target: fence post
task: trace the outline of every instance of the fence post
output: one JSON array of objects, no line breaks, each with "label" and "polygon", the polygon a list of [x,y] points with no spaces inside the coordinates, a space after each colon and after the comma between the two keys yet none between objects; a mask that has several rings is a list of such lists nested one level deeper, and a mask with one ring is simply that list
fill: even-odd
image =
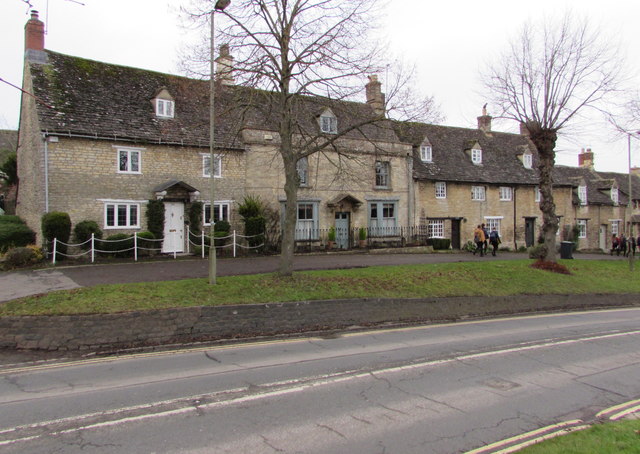
[{"label": "fence post", "polygon": [[186,246],[186,250],[187,254],[190,254],[190,238],[191,234],[190,227],[187,227]]},{"label": "fence post", "polygon": [[177,245],[177,229],[175,229],[176,231],[172,232],[172,237],[173,253],[174,259],[176,259],[177,253],[176,254]]},{"label": "fence post", "polygon": [[205,257],[205,237],[204,228],[201,233],[201,255],[204,260]]},{"label": "fence post", "polygon": [[236,232],[234,229],[233,234],[233,257],[236,258]]},{"label": "fence post", "polygon": [[57,238],[54,238],[53,243],[53,258],[52,262],[54,266],[56,263],[56,255],[57,247],[56,249],[57,243]]},{"label": "fence post", "polygon": [[95,259],[95,235],[93,232],[91,235],[91,262],[94,263]]},{"label": "fence post", "polygon": [[137,232],[134,232],[134,261],[137,261],[138,259],[138,253],[137,236]]}]

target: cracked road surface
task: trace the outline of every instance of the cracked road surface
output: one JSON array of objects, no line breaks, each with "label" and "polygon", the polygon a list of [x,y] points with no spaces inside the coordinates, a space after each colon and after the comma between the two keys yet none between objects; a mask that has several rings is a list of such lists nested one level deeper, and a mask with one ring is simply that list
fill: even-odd
[{"label": "cracked road surface", "polygon": [[313,338],[220,346],[211,346],[125,356],[2,366],[0,373],[0,453],[8,453],[320,453],[462,453],[527,432],[571,420],[593,422],[602,410],[640,397],[640,308],[548,315],[349,333],[329,339]]}]

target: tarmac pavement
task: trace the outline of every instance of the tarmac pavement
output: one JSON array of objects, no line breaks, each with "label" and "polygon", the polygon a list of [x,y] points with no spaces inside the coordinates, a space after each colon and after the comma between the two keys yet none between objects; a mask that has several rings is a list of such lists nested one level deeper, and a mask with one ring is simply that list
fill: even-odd
[{"label": "tarmac pavement", "polygon": [[[62,290],[106,284],[161,281],[203,278],[208,277],[208,259],[188,257],[174,258],[163,256],[152,261],[78,265],[70,266],[62,264],[43,269],[0,272],[0,303],[22,297]],[[494,260],[507,260],[524,259],[528,257],[526,253],[500,252],[497,257],[488,256],[482,257],[468,253],[364,253],[336,252],[321,254],[302,254],[294,256],[294,270],[344,269],[374,266]],[[217,260],[218,276],[223,276],[277,272],[280,256],[262,256],[244,258],[223,258]],[[623,257],[611,256],[605,254],[586,254],[576,253],[573,258],[581,260],[627,260]]]}]

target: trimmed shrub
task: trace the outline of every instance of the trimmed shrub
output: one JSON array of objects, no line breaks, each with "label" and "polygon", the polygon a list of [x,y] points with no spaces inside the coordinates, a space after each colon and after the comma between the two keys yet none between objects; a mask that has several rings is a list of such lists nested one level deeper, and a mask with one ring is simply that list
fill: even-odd
[{"label": "trimmed shrub", "polygon": [[[35,242],[35,233],[24,223],[13,220],[7,222],[0,222],[0,252],[5,252],[11,248],[16,247],[24,247]],[[9,217],[13,218],[13,216],[0,216],[0,218],[4,218]]]},{"label": "trimmed shrub", "polygon": [[189,221],[190,229],[192,233],[192,237],[197,236],[201,233],[202,229],[202,221],[203,203],[199,201],[194,201],[191,205],[189,209]]},{"label": "trimmed shrub", "polygon": [[547,246],[543,243],[535,246],[533,246],[528,249],[529,257],[529,258],[533,259],[542,260],[542,258],[546,256],[547,252]]},{"label": "trimmed shrub", "polygon": [[107,241],[103,241],[97,242],[97,248],[105,252],[106,255],[113,256],[121,258],[132,257],[133,253],[134,240],[132,235],[123,233],[111,235],[106,238]]},{"label": "trimmed shrub", "polygon": [[29,247],[19,247],[11,249],[5,254],[5,266],[12,268],[24,267],[32,265],[42,261],[43,257],[42,251],[34,246]]},{"label": "trimmed shrub", "polygon": [[146,216],[147,220],[147,228],[153,234],[156,239],[162,239],[164,236],[164,227],[165,215],[164,202],[161,200],[149,200],[147,204]]},{"label": "trimmed shrub", "polygon": [[24,221],[19,217],[15,215],[3,215],[1,216],[0,217],[0,224],[7,223],[13,223],[24,224]]},{"label": "trimmed shrub", "polygon": [[95,221],[85,220],[77,224],[74,228],[74,241],[77,243],[86,243],[81,245],[81,249],[85,250],[89,249],[91,245],[90,241],[92,233],[96,239],[101,239],[103,234],[97,223]]},{"label": "trimmed shrub", "polygon": [[222,232],[226,234],[230,233],[230,223],[224,220],[220,220],[215,222],[214,227],[214,231],[215,233]]},{"label": "trimmed shrub", "polygon": [[264,243],[264,235],[266,223],[266,219],[262,216],[257,216],[255,217],[245,218],[245,234],[248,238],[248,242],[250,247],[255,247],[260,245]]},{"label": "trimmed shrub", "polygon": [[427,246],[433,246],[434,250],[448,250],[450,247],[451,241],[450,239],[440,238],[431,238],[426,241]]},{"label": "trimmed shrub", "polygon": [[[47,247],[52,249],[52,243],[55,237],[59,243],[69,243],[71,232],[71,221],[69,216],[67,213],[54,211],[53,212],[45,213],[42,217],[42,229],[43,237],[46,241]],[[66,244],[58,244],[56,247],[58,252],[65,254],[67,253],[67,248]]]}]

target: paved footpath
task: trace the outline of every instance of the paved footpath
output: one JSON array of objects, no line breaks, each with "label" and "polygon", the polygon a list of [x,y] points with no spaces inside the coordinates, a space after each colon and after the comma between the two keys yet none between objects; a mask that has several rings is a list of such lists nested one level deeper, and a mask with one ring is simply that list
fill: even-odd
[{"label": "paved footpath", "polygon": [[[0,272],[0,302],[5,302],[16,298],[60,290],[107,284],[176,280],[208,277],[208,263],[206,259],[182,257],[176,260],[169,257],[163,257],[155,261],[69,266],[63,265],[37,270]],[[489,256],[481,258],[468,253],[435,253],[429,254],[415,253],[330,253],[317,255],[307,254],[295,255],[294,262],[294,270],[342,269],[384,265],[438,263],[489,260],[507,260],[524,259],[528,256],[523,253],[501,253],[496,257]],[[279,262],[279,256],[218,259],[218,276],[266,273],[277,271]],[[604,254],[575,254],[574,259],[627,260],[622,257],[611,256]]]}]

